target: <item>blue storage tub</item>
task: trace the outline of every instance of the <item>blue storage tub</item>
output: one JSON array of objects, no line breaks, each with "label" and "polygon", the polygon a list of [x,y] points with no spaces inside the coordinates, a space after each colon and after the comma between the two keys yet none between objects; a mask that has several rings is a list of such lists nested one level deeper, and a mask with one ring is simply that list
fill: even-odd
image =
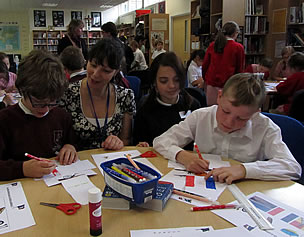
[{"label": "blue storage tub", "polygon": [[127,158],[118,158],[113,160],[112,160],[101,163],[100,165],[104,172],[105,183],[118,193],[124,198],[134,203],[139,204],[145,203],[155,197],[156,193],[156,189],[158,181],[161,177],[159,173],[153,169],[139,162],[135,161],[141,170],[145,171],[155,176],[155,178],[139,183],[132,183],[121,179],[106,170],[111,167],[113,163],[120,164],[124,163],[125,164],[132,165]]}]

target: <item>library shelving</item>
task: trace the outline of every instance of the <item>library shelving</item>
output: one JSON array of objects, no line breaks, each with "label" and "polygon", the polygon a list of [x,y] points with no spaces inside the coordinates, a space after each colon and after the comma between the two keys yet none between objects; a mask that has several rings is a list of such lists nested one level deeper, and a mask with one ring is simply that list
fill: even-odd
[{"label": "library shelving", "polygon": [[117,25],[117,30],[119,34],[119,36],[124,36],[128,38],[126,39],[130,42],[134,39],[135,35],[135,28],[133,24],[119,24],[121,25]]},{"label": "library shelving", "polygon": [[[64,30],[51,30],[53,31],[47,30],[33,30],[33,49],[39,49],[46,50],[53,53],[57,53],[58,40],[65,36],[67,32]],[[82,38],[85,39],[87,47],[90,48],[99,41],[102,37],[101,31],[83,31],[83,33]]]},{"label": "library shelving", "polygon": [[143,31],[144,36],[147,38],[149,43],[146,51],[146,55],[145,56],[148,64],[150,65],[152,61],[151,57],[153,53],[154,48],[153,46],[157,40],[161,39],[164,43],[164,48],[167,52],[169,49],[169,14],[161,13],[157,14],[151,13],[143,15],[142,15],[135,18],[135,25],[136,25],[140,22],[142,22],[144,26]]}]

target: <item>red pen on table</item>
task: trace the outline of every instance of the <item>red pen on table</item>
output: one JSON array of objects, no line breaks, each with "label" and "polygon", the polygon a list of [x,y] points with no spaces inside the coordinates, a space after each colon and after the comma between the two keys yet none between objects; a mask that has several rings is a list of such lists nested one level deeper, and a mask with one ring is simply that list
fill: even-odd
[{"label": "red pen on table", "polygon": [[[33,159],[34,159],[38,161],[47,161],[52,162],[49,160],[42,159],[27,153],[25,153],[25,156],[30,158]],[[51,172],[56,176],[56,173],[58,173],[58,171],[56,168]]]},{"label": "red pen on table", "polygon": [[210,210],[221,209],[223,209],[236,208],[240,206],[232,204],[227,204],[225,205],[216,205],[206,206],[198,207],[200,206],[191,207],[191,210],[194,211]]}]

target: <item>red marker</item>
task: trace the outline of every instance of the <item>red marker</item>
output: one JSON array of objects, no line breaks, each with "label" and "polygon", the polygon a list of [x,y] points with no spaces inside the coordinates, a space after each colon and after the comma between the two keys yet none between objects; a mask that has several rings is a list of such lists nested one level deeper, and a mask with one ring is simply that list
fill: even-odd
[{"label": "red marker", "polygon": [[194,148],[195,146],[196,152],[197,152],[200,159],[204,160],[202,156],[196,143],[194,143]]},{"label": "red marker", "polygon": [[232,204],[228,204],[226,205],[219,205],[203,206],[202,207],[196,206],[191,208],[192,211],[197,211],[208,210],[223,209],[236,208],[240,206]]},{"label": "red marker", "polygon": [[[28,157],[32,159],[34,159],[38,161],[45,161],[52,162],[49,160],[42,159],[27,153],[25,153],[25,156]],[[58,173],[58,171],[56,168],[51,172],[56,176],[56,173]]]}]

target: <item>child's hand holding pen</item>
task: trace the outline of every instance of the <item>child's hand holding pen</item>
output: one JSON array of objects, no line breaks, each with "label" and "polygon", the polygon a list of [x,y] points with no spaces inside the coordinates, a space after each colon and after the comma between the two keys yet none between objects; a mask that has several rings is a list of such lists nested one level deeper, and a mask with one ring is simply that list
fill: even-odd
[{"label": "child's hand holding pen", "polygon": [[186,169],[186,170],[190,171],[194,173],[202,173],[209,170],[209,161],[207,160],[198,158],[198,154],[182,150],[176,156],[176,161],[184,165]]},{"label": "child's hand holding pen", "polygon": [[28,177],[39,178],[43,176],[52,173],[55,169],[56,171],[56,166],[55,161],[47,159],[40,158],[36,159],[33,158],[29,160],[24,162],[23,163],[23,173],[25,177]]}]

